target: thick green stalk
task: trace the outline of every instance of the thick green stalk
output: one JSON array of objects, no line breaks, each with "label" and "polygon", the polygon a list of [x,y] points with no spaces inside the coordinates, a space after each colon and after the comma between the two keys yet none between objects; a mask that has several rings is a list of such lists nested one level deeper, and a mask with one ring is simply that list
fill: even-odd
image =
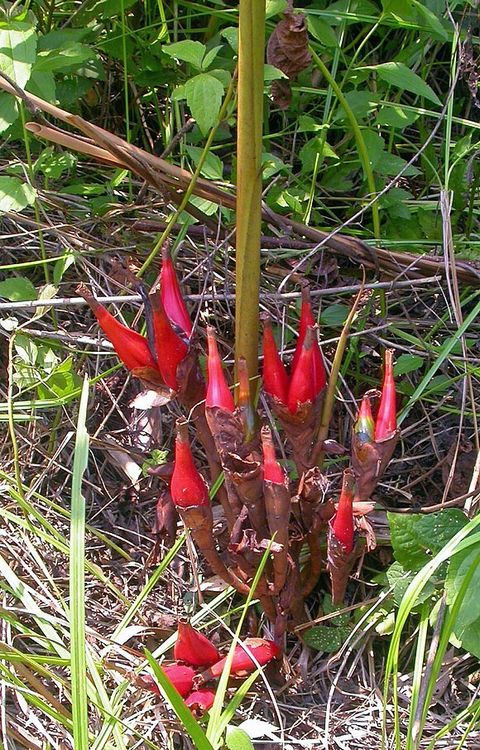
[{"label": "thick green stalk", "polygon": [[254,377],[258,371],[259,294],[260,274],[261,199],[262,184],[261,171],[263,120],[263,78],[265,23],[265,0],[240,0],[239,13],[239,43],[237,133],[236,275],[236,307],[235,348],[236,362],[241,355],[246,358],[249,376]]}]

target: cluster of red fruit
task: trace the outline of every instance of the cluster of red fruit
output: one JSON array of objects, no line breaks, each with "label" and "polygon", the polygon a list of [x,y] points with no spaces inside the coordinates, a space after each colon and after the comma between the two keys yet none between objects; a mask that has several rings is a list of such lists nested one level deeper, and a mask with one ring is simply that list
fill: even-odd
[{"label": "cluster of red fruit", "polygon": [[[213,643],[186,620],[182,620],[178,622],[177,639],[173,650],[174,662],[167,665],[162,665],[161,669],[194,714],[199,715],[210,709],[215,701],[215,689],[209,685],[220,678],[225,668],[227,657],[222,657]],[[230,669],[230,676],[242,677],[254,671],[258,666],[262,667],[279,655],[279,650],[273,641],[260,638],[248,638],[235,647]],[[152,676],[148,674],[142,674],[136,680],[137,685],[160,695],[160,690]]]}]

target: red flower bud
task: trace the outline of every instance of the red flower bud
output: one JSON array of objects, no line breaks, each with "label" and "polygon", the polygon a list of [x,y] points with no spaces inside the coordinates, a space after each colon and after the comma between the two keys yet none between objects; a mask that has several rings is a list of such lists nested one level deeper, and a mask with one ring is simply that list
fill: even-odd
[{"label": "red flower bud", "polygon": [[233,413],[235,406],[232,394],[227,384],[219,355],[215,334],[213,327],[207,326],[208,350],[207,368],[208,372],[208,384],[206,398],[206,407],[220,407]]},{"label": "red flower bud", "polygon": [[118,356],[129,370],[148,367],[158,371],[157,364],[151,352],[146,338],[138,333],[123,325],[100,304],[85,285],[81,284],[76,290],[86,300],[107,338],[113,345]]},{"label": "red flower bud", "polygon": [[381,398],[376,420],[375,429],[375,440],[380,440],[390,436],[397,430],[396,407],[396,394],[393,370],[393,350],[385,350],[384,367],[384,374]]},{"label": "red flower bud", "polygon": [[188,439],[188,432],[186,422],[180,419],[177,423],[177,432],[175,444],[175,465],[171,480],[170,490],[174,505],[184,508],[209,505],[209,495],[207,486],[205,481],[195,466]]},{"label": "red flower bud", "polygon": [[157,357],[158,367],[165,382],[171,389],[176,390],[178,386],[177,377],[177,368],[186,356],[188,349],[188,345],[174,331],[165,311],[162,301],[161,295],[159,291],[150,294],[152,308],[155,343]]},{"label": "red flower bud", "polygon": [[315,327],[309,326],[302,345],[300,356],[292,373],[288,394],[287,405],[289,410],[292,414],[296,413],[300,405],[309,402],[313,402],[316,396],[312,374],[313,356],[313,344],[316,333]]},{"label": "red flower bud", "polygon": [[342,488],[337,508],[336,514],[331,523],[331,527],[337,539],[343,546],[346,553],[348,554],[353,551],[354,545],[354,522],[353,509],[354,487],[354,477],[352,472],[348,469],[344,471]]},{"label": "red flower bud", "polygon": [[209,666],[215,663],[219,660],[220,656],[218,651],[205,635],[193,628],[187,620],[181,620],[178,622],[177,635],[177,640],[174,646],[173,654],[175,659],[196,667],[204,667]]},{"label": "red flower bud", "polygon": [[276,458],[274,445],[270,429],[266,426],[261,429],[261,434],[263,453],[263,475],[264,481],[269,481],[275,484],[284,484],[285,480],[285,475],[283,470]]},{"label": "red flower bud", "polygon": [[354,431],[360,443],[368,443],[373,442],[374,438],[375,426],[371,408],[370,396],[367,392],[363,397],[354,427]]},{"label": "red flower bud", "polygon": [[195,715],[200,715],[209,710],[213,705],[215,698],[215,692],[209,688],[200,688],[200,689],[192,691],[185,700],[186,705],[190,708]]},{"label": "red flower bud", "polygon": [[[261,667],[278,656],[280,651],[277,645],[272,641],[260,638],[246,638],[244,643],[260,665]],[[239,643],[235,648],[230,673],[233,674],[238,674],[242,672],[252,672],[258,667],[251,657]],[[211,667],[209,671],[212,677],[218,677],[222,674],[226,661],[226,657]]]},{"label": "red flower bud", "polygon": [[[188,696],[192,688],[195,671],[191,667],[177,664],[170,664],[172,665],[162,666],[161,669],[182,697]],[[140,674],[135,683],[143,688],[160,695],[159,687],[152,676],[148,674]]]},{"label": "red flower bud", "polygon": [[[296,347],[291,366],[291,372],[293,373],[300,357],[304,340],[309,326],[315,326],[315,320],[311,305],[309,284],[302,285],[302,302],[299,327],[299,332]],[[312,374],[315,398],[326,385],[326,373],[323,358],[316,336],[313,345]]]},{"label": "red flower bud", "polygon": [[162,250],[162,263],[160,275],[160,285],[162,302],[166,313],[170,320],[174,323],[190,338],[192,331],[192,323],[182,295],[174,266],[170,254],[168,243],[164,243]]},{"label": "red flower bud", "polygon": [[263,316],[263,383],[264,391],[270,396],[275,397],[283,404],[287,403],[289,383],[288,376],[277,349],[273,333],[271,321],[268,316]]}]

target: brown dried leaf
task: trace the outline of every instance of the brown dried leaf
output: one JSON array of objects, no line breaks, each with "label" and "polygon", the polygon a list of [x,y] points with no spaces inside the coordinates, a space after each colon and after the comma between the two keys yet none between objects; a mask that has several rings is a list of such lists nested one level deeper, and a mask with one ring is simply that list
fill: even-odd
[{"label": "brown dried leaf", "polygon": [[369,443],[363,443],[358,440],[358,436],[353,432],[352,441],[352,451],[351,462],[356,482],[356,499],[364,502],[368,500],[388,465],[391,459],[400,435],[399,431],[397,431],[386,439]]},{"label": "brown dried leaf", "polygon": [[332,603],[336,605],[343,602],[348,581],[349,576],[357,555],[355,547],[351,553],[347,553],[343,545],[337,538],[330,524],[327,540],[327,551],[328,569],[331,581],[332,591]]},{"label": "brown dried leaf", "polygon": [[267,62],[280,70],[291,79],[295,78],[298,74],[310,65],[311,57],[308,47],[308,33],[306,16],[302,13],[294,14],[291,1],[284,14],[284,18],[278,23],[270,37],[267,47]]}]

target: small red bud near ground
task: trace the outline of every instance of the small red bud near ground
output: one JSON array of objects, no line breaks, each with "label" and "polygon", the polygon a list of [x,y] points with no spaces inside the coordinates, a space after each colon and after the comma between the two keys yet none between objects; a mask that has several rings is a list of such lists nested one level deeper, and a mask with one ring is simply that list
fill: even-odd
[{"label": "small red bud near ground", "polygon": [[201,715],[212,707],[215,699],[215,692],[209,688],[200,688],[200,689],[192,691],[185,700],[186,705],[190,708],[195,715]]},{"label": "small red bud near ground", "polygon": [[171,258],[168,243],[165,243],[162,249],[162,263],[160,275],[160,286],[162,302],[166,313],[170,320],[174,323],[190,338],[192,331],[192,323],[182,295],[174,265]]},{"label": "small red bud near ground", "polygon": [[373,441],[375,430],[375,424],[372,413],[370,397],[369,393],[366,393],[363,397],[354,427],[354,431],[360,443],[368,443]]},{"label": "small red bud near ground", "polygon": [[393,350],[386,350],[384,360],[384,374],[381,399],[376,419],[375,430],[375,440],[381,440],[394,434],[397,429],[396,406],[396,392],[393,371]]},{"label": "small red bud near ground", "polygon": [[174,646],[173,654],[175,659],[195,667],[207,667],[219,661],[220,655],[215,646],[211,643],[207,637],[197,630],[186,620],[181,620],[178,622],[177,635],[177,640]]},{"label": "small red bud near ground", "polygon": [[[273,641],[260,638],[248,638],[244,640],[245,646],[253,655],[258,663],[263,666],[279,655],[280,649]],[[239,643],[235,648],[230,673],[233,675],[246,672],[252,672],[257,668],[257,664],[253,660],[244,648]],[[222,674],[226,661],[226,657],[211,667],[207,674],[209,674],[213,677],[218,677]]]},{"label": "small red bud near ground", "polygon": [[[296,366],[301,355],[303,344],[309,327],[317,325],[313,314],[310,297],[310,290],[308,284],[302,285],[302,302],[299,326],[299,332],[295,352],[292,360],[291,369],[292,375],[296,368]],[[327,381],[325,367],[322,354],[316,336],[315,337],[312,346],[313,347],[312,364],[312,372],[314,395],[314,399],[325,386]]]},{"label": "small red bud near ground", "polygon": [[100,304],[85,285],[81,284],[76,290],[86,300],[104,333],[113,346],[118,356],[129,370],[144,368],[151,368],[158,371],[157,363],[151,352],[146,338],[140,334],[123,325]]},{"label": "small red bud near ground", "polygon": [[316,396],[312,374],[313,358],[313,345],[316,334],[316,327],[309,326],[305,337],[303,341],[300,355],[292,372],[288,395],[287,404],[289,410],[293,415],[297,412],[300,405],[309,402],[313,402]]},{"label": "small red bud near ground", "polygon": [[263,320],[263,385],[265,393],[272,397],[276,397],[284,405],[287,403],[289,384],[288,374],[283,364],[277,349],[270,318],[264,315]]},{"label": "small red bud near ground", "polygon": [[210,502],[207,485],[195,466],[189,443],[186,421],[180,420],[177,423],[177,432],[175,444],[175,465],[171,480],[170,489],[172,499],[175,505],[181,508],[186,508],[194,506],[208,506]]},{"label": "small red bud near ground", "polygon": [[154,333],[158,368],[167,386],[176,391],[178,387],[177,376],[177,368],[185,357],[188,351],[188,347],[181,337],[176,334],[172,327],[163,305],[160,292],[158,291],[150,294],[150,299],[152,308]]},{"label": "small red bud near ground", "polygon": [[[170,664],[172,665],[162,666],[161,669],[182,697],[187,696],[192,689],[195,672],[193,667],[176,664]],[[155,679],[150,674],[140,674],[136,679],[136,684],[142,688],[159,695],[160,691]]]},{"label": "small red bud near ground", "polygon": [[354,521],[353,510],[354,488],[354,478],[352,472],[345,470],[343,477],[343,483],[336,514],[331,523],[331,527],[337,539],[342,545],[346,554],[352,553],[354,546]]},{"label": "small red bud near ground", "polygon": [[228,411],[233,412],[235,408],[234,399],[226,381],[218,351],[217,343],[213,327],[207,326],[208,352],[207,364],[208,378],[208,384],[206,398],[206,407],[220,407]]},{"label": "small red bud near ground", "polygon": [[284,484],[285,480],[285,473],[276,458],[274,446],[270,429],[263,427],[261,433],[263,453],[263,477],[264,481],[269,481],[275,484]]}]

